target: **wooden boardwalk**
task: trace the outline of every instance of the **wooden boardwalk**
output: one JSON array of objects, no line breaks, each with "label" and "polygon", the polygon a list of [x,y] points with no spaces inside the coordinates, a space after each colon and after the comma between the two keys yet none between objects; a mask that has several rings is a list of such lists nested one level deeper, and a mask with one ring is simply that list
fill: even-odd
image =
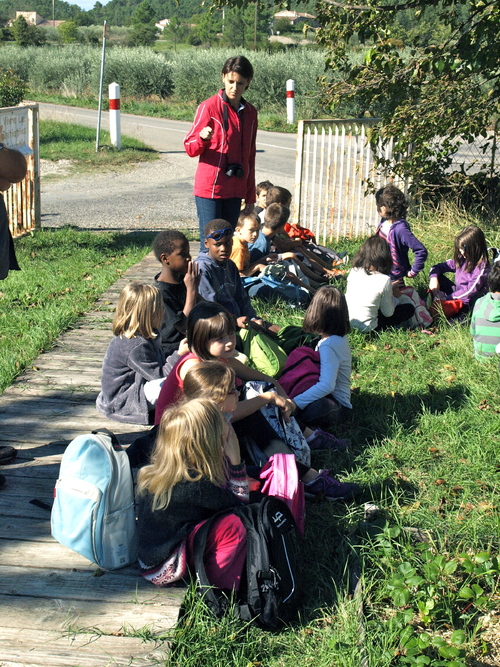
[{"label": "wooden boardwalk", "polygon": [[33,364],[0,398],[0,443],[18,448],[16,463],[0,467],[8,482],[0,491],[0,667],[56,667],[98,667],[112,665],[157,665],[169,648],[156,640],[143,641],[132,633],[146,626],[155,633],[168,629],[175,623],[184,594],[184,589],[159,589],[142,579],[136,566],[102,574],[92,563],[55,541],[50,535],[50,509],[61,458],[67,443],[78,435],[105,426],[117,434],[122,444],[129,444],[144,427],[111,422],[100,415],[95,408],[95,400],[100,387],[101,363],[110,339],[114,305],[123,286],[134,279],[149,283],[159,268],[157,260],[150,253],[144,260],[129,269],[95,304],[96,308],[60,337],[53,349],[40,355]]}]

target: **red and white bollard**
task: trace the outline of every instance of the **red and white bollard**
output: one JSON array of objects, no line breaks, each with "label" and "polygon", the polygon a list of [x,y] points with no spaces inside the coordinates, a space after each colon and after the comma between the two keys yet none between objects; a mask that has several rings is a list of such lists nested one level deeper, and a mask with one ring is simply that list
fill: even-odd
[{"label": "red and white bollard", "polygon": [[287,108],[287,123],[292,125],[295,121],[295,109],[294,86],[294,80],[290,79],[286,81],[286,98]]},{"label": "red and white bollard", "polygon": [[110,131],[111,143],[117,150],[121,150],[121,133],[120,110],[120,86],[116,83],[111,83],[109,86],[109,115]]}]

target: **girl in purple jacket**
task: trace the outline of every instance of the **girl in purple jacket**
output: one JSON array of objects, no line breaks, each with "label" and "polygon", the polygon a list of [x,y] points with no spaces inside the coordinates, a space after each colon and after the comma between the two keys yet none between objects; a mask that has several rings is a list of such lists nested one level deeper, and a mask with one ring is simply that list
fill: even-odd
[{"label": "girl in purple jacket", "polygon": [[[404,194],[400,189],[391,184],[377,191],[376,196],[377,209],[382,219],[375,233],[386,240],[390,246],[393,265],[390,276],[393,283],[399,287],[403,287],[405,277],[413,278],[423,269],[428,253],[426,248],[413,234],[408,223],[405,218],[408,207],[408,203]],[[410,249],[413,253],[415,259],[411,265],[408,256]]]},{"label": "girl in purple jacket", "polygon": [[[456,314],[465,313],[472,309],[476,300],[487,292],[487,278],[490,267],[487,244],[483,231],[475,225],[465,227],[455,238],[454,245],[454,258],[435,265],[430,270],[429,289],[432,293],[434,299],[454,300],[458,299],[463,302],[462,309]],[[445,274],[448,273],[455,273],[455,280],[454,284]]]}]

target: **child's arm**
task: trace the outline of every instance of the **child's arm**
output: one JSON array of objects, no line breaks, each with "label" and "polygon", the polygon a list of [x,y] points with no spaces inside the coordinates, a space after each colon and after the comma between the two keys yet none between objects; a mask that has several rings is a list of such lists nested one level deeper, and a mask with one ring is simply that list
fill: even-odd
[{"label": "child's arm", "polygon": [[450,259],[445,262],[439,263],[431,267],[429,275],[429,288],[435,297],[439,289],[439,276],[449,272],[456,272],[456,266],[454,260]]},{"label": "child's arm", "polygon": [[192,309],[196,304],[199,299],[198,290],[201,276],[199,266],[190,260],[188,263],[188,268],[183,280],[186,287],[186,299],[183,311],[184,316],[187,318]]},{"label": "child's arm", "polygon": [[[394,288],[388,275],[387,277],[387,281],[382,292],[379,307],[379,309],[385,317],[390,317],[394,314],[395,306],[395,301]],[[396,286],[396,290],[399,291],[399,290]]]},{"label": "child's arm", "polygon": [[408,277],[414,278],[424,267],[428,254],[428,252],[424,245],[415,237],[408,226],[402,228],[401,240],[404,245],[411,249],[414,255],[414,261],[408,274]]}]

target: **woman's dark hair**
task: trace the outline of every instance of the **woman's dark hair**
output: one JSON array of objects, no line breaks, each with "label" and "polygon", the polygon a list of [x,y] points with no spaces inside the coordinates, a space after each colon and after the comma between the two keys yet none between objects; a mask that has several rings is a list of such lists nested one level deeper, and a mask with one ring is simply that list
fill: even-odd
[{"label": "woman's dark hair", "polygon": [[351,330],[347,303],[344,295],[338,288],[330,286],[323,286],[315,294],[307,310],[304,318],[303,327],[303,331],[325,336],[335,335],[342,336],[347,335]]},{"label": "woman's dark hair", "polygon": [[374,235],[365,240],[353,260],[353,268],[363,268],[365,272],[369,275],[374,271],[390,276],[393,264],[390,247],[386,240],[379,236]]},{"label": "woman's dark hair", "polygon": [[472,272],[477,265],[482,262],[489,265],[488,250],[486,240],[483,231],[477,226],[471,225],[466,227],[456,235],[454,243],[454,259],[456,266],[459,266],[467,272]]},{"label": "woman's dark hair", "polygon": [[226,310],[223,306],[214,302],[200,302],[190,311],[187,321],[187,343],[190,350],[194,354],[202,361],[213,361],[215,358],[208,351],[208,340],[234,334],[237,328],[236,321],[233,315]]},{"label": "woman's dark hair", "polygon": [[394,185],[390,184],[378,190],[375,195],[377,208],[380,212],[381,207],[386,207],[385,219],[395,221],[405,218],[408,208],[408,202],[403,192]]},{"label": "woman's dark hair", "polygon": [[236,56],[228,59],[224,64],[221,72],[222,77],[231,72],[235,72],[241,76],[247,79],[249,83],[253,78],[254,73],[253,68],[251,64],[247,58],[243,56]]},{"label": "woman's dark hair", "polygon": [[500,292],[500,261],[498,261],[493,263],[488,274],[488,287],[490,292]]}]

